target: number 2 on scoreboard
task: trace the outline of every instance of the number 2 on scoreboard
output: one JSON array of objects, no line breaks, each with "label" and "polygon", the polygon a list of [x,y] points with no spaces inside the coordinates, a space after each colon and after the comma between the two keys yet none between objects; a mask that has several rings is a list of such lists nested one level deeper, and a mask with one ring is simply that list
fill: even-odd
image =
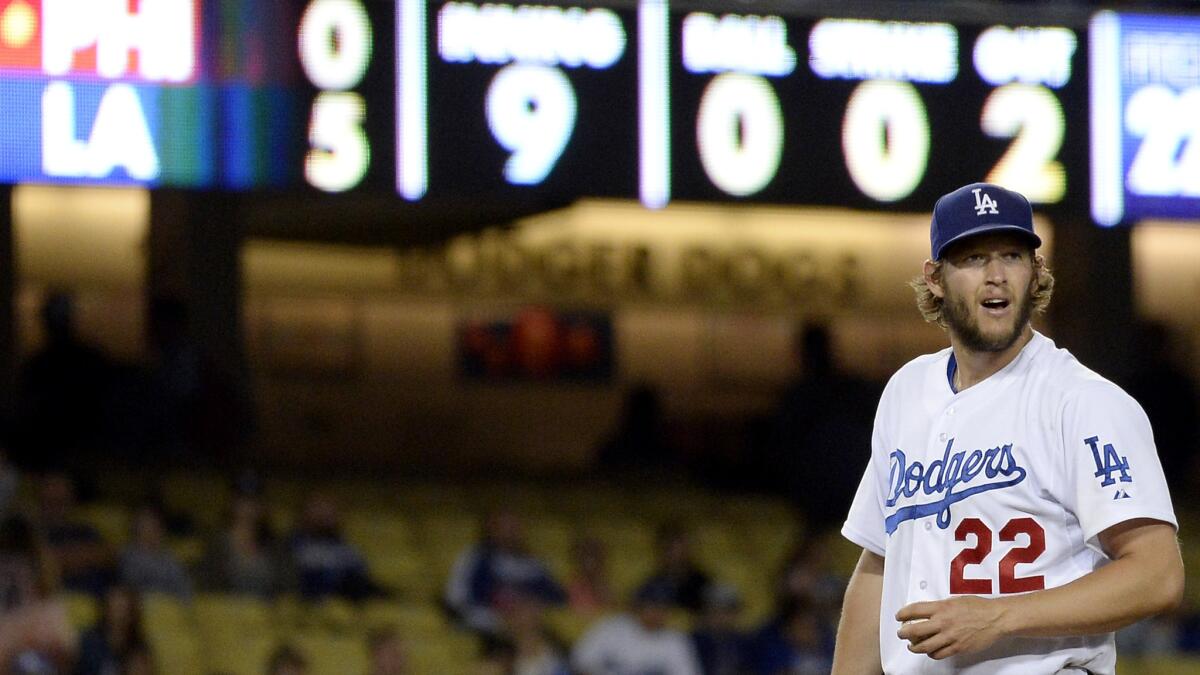
[{"label": "number 2 on scoreboard", "polygon": [[[1016,577],[1016,565],[1034,562],[1045,550],[1045,530],[1031,517],[1022,517],[1010,520],[1000,531],[1000,542],[1015,542],[1018,535],[1027,535],[1028,543],[1024,546],[1015,546],[1000,560],[998,568],[999,584],[999,593],[1004,594],[1042,590],[1044,586],[1044,575]],[[961,551],[950,563],[950,594],[991,594],[993,590],[992,579],[967,577],[966,570],[968,566],[981,564],[992,550],[993,531],[979,518],[964,518],[955,531],[955,541],[965,541],[974,535],[974,544]]]}]

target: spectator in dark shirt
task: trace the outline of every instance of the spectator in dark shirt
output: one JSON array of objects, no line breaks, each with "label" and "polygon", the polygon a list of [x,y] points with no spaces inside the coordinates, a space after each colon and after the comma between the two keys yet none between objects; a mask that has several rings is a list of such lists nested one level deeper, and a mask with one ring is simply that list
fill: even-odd
[{"label": "spectator in dark shirt", "polygon": [[341,529],[341,520],[338,505],[328,494],[314,493],[305,502],[299,528],[290,539],[289,551],[300,596],[307,600],[317,600],[329,597],[338,597],[355,601],[382,594],[382,590],[371,580],[364,556],[344,538]]},{"label": "spectator in dark shirt", "polygon": [[[853,458],[870,448],[874,412],[880,391],[875,384],[858,378],[839,367],[830,330],[822,324],[812,324],[798,332],[795,347],[800,367],[800,377],[790,384],[784,392],[770,425],[763,456],[760,460],[763,482],[795,500],[809,523],[818,530],[840,526],[861,477],[861,467]],[[821,466],[821,481],[805,479],[817,463]]]},{"label": "spectator in dark shirt", "polygon": [[55,291],[48,295],[42,307],[43,345],[22,367],[20,374],[16,432],[13,447],[18,464],[25,468],[69,470],[81,469],[80,460],[103,459],[97,452],[103,449],[102,433],[105,429],[105,395],[111,385],[113,365],[102,352],[81,338],[76,329],[74,300],[68,293]]},{"label": "spectator in dark shirt", "polygon": [[703,612],[692,635],[693,644],[705,675],[743,675],[751,671],[751,641],[749,636],[739,628],[739,623],[742,604],[736,589],[725,584],[711,584],[705,595]]},{"label": "spectator in dark shirt", "polygon": [[516,515],[508,511],[499,511],[489,515],[485,520],[482,540],[463,551],[454,564],[445,591],[445,601],[448,608],[460,625],[486,635],[496,635],[502,633],[503,623],[496,606],[500,591],[507,587],[522,587],[548,604],[560,605],[566,602],[566,593],[552,576],[544,562],[530,553],[526,545],[522,523]]},{"label": "spectator in dark shirt", "polygon": [[60,573],[63,586],[68,590],[92,594],[101,598],[115,576],[114,556],[111,548],[93,526],[77,519],[74,485],[71,479],[64,474],[50,473],[43,478],[41,485],[38,520],[38,527],[48,545]]},{"label": "spectator in dark shirt", "polygon": [[114,673],[124,673],[128,663],[137,662],[137,654],[146,652],[147,648],[141,629],[142,620],[139,598],[133,590],[124,586],[112,586],[104,597],[99,624],[81,636],[79,660],[75,673],[79,675],[110,675]]},{"label": "spectator in dark shirt", "polygon": [[200,567],[200,583],[208,590],[270,598],[282,591],[284,586],[277,542],[269,524],[261,501],[256,494],[243,494],[234,496],[225,529],[210,543]]},{"label": "spectator in dark shirt", "polygon": [[823,624],[821,613],[807,600],[799,598],[792,601],[779,616],[770,622],[759,631],[755,641],[756,663],[755,672],[759,675],[826,675],[832,670],[833,644],[833,634]]},{"label": "spectator in dark shirt", "polygon": [[672,590],[674,605],[696,612],[702,608],[704,596],[710,583],[710,576],[700,568],[693,556],[690,534],[685,526],[681,522],[669,521],[660,526],[656,534],[657,566],[645,583],[656,582],[664,585]]}]

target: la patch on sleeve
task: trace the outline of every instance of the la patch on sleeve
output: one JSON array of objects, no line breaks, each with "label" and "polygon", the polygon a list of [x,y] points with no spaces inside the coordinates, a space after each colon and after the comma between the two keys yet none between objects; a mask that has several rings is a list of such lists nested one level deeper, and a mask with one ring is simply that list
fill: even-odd
[{"label": "la patch on sleeve", "polygon": [[[1117,482],[1126,483],[1133,482],[1127,457],[1119,455],[1112,443],[1106,443],[1102,445],[1097,435],[1084,439],[1084,443],[1089,447],[1096,467],[1094,477],[1101,479],[1100,486],[1107,487]],[[1123,489],[1119,487],[1114,495],[1113,500],[1129,498],[1131,496]]]}]

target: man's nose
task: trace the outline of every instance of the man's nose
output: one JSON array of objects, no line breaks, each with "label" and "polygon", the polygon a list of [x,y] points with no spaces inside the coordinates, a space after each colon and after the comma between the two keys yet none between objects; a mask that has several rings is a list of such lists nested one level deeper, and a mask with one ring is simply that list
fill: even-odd
[{"label": "man's nose", "polygon": [[986,278],[989,282],[998,283],[1003,283],[1006,279],[1006,267],[1003,260],[1000,256],[991,256],[988,261],[986,267]]}]

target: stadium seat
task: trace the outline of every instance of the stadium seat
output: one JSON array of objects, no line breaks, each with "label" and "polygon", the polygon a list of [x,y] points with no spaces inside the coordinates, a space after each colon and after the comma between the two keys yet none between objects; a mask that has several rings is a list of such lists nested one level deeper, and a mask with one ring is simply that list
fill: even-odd
[{"label": "stadium seat", "polygon": [[81,506],[78,512],[80,519],[96,528],[107,543],[118,549],[128,541],[129,537],[130,518],[127,508],[121,504],[111,503],[94,503]]},{"label": "stadium seat", "polygon": [[193,519],[197,528],[203,531],[214,531],[224,520],[229,505],[230,491],[227,479],[215,474],[199,474],[190,472],[167,475],[160,480],[160,488],[164,504],[169,512],[181,512]]},{"label": "stadium seat", "polygon": [[455,633],[438,637],[429,636],[424,639],[408,641],[409,655],[409,664],[413,672],[422,675],[474,675],[480,651],[477,641],[473,637]]},{"label": "stadium seat", "polygon": [[310,629],[320,630],[332,635],[338,635],[361,634],[365,629],[362,612],[358,606],[346,600],[338,598],[327,598],[315,603],[300,603],[303,610],[300,616],[300,626]]},{"label": "stadium seat", "polygon": [[214,639],[204,638],[203,642],[205,673],[226,673],[230,675],[261,675],[267,672],[267,665],[271,655],[281,643],[275,636],[247,635],[240,638],[230,636]]},{"label": "stadium seat", "polygon": [[599,617],[585,615],[566,609],[554,609],[547,612],[546,621],[548,627],[554,636],[568,644],[573,644],[597,621]]},{"label": "stadium seat", "polygon": [[308,661],[310,675],[354,675],[368,672],[369,660],[365,641],[362,636],[339,636],[320,631],[303,631],[287,636],[287,642],[295,646],[304,654]]},{"label": "stadium seat", "polygon": [[201,675],[205,674],[203,648],[195,632],[191,630],[181,631],[172,629],[154,628],[146,631],[146,640],[153,654],[158,673],[174,675]]},{"label": "stadium seat", "polygon": [[174,596],[160,593],[148,593],[143,595],[141,599],[142,609],[142,625],[145,632],[160,630],[183,632],[195,630],[195,619],[192,606]]},{"label": "stadium seat", "polygon": [[248,596],[239,596],[216,594],[202,594],[195,599],[194,608],[197,626],[206,645],[214,642],[235,641],[240,638],[256,638],[273,639],[277,633],[274,614],[271,605],[260,599]]},{"label": "stadium seat", "polygon": [[442,610],[435,603],[400,602],[384,600],[370,600],[365,603],[363,609],[363,621],[368,631],[393,627],[403,636],[423,636],[444,634],[452,630]]},{"label": "stadium seat", "polygon": [[1200,660],[1194,657],[1172,656],[1158,656],[1133,659],[1119,659],[1117,670],[1121,675],[1200,675]]},{"label": "stadium seat", "polygon": [[75,592],[66,592],[59,596],[66,608],[68,619],[72,627],[78,630],[85,630],[95,625],[98,621],[100,614],[100,605],[93,595]]}]

